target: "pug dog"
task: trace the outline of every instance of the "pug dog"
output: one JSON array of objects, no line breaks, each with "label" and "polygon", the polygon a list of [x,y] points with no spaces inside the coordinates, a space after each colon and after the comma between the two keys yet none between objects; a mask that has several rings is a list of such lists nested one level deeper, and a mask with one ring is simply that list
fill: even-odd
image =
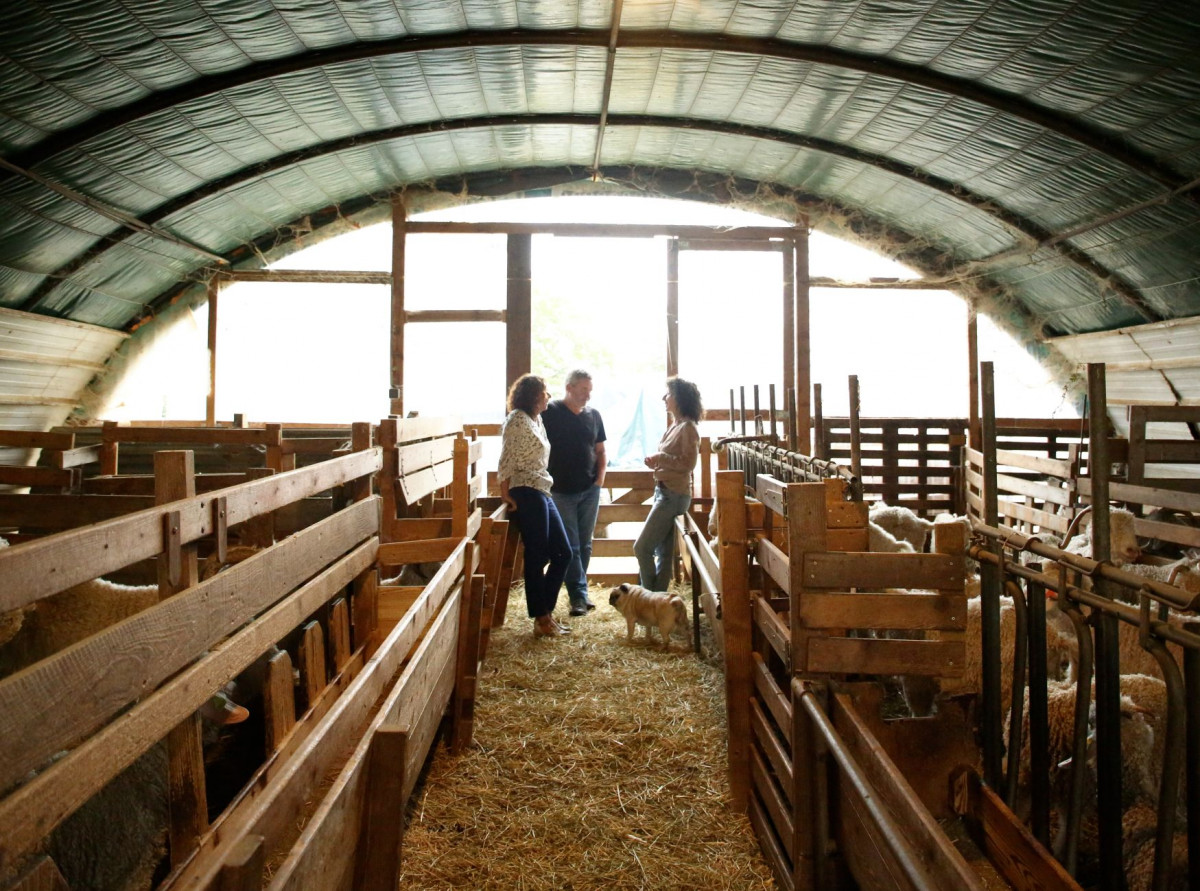
[{"label": "pug dog", "polygon": [[663,649],[668,650],[671,631],[678,625],[687,635],[688,625],[687,611],[683,599],[678,595],[650,591],[638,585],[624,583],[610,590],[609,603],[625,617],[627,624],[627,639],[633,641],[636,624],[646,628],[646,641],[652,640],[652,629],[657,628],[661,637]]}]

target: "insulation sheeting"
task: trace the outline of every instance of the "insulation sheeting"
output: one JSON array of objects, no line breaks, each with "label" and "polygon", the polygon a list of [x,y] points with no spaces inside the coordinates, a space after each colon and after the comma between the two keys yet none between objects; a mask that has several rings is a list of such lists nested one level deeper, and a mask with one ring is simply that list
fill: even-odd
[{"label": "insulation sheeting", "polygon": [[1049,344],[1071,363],[1081,368],[1088,363],[1106,363],[1107,398],[1111,404],[1144,405],[1200,405],[1200,319],[1187,319],[1051,340]]},{"label": "insulation sheeting", "polygon": [[[210,275],[217,255],[244,258],[288,240],[314,237],[312,219],[337,220],[343,207],[386,203],[394,191],[471,174],[520,183],[542,171],[578,168],[584,179],[599,154],[599,167],[729,178],[791,192],[788,220],[803,212],[820,228],[849,228],[882,251],[991,295],[996,311],[1032,337],[1100,331],[1200,313],[1200,207],[1191,186],[1200,176],[1200,23],[1187,0],[1164,0],[1149,11],[1136,0],[1089,0],[817,3],[792,0],[653,0],[623,3],[607,81],[612,0],[288,0],[16,0],[0,10],[0,153],[8,162],[196,245],[191,249],[130,229],[11,170],[0,170],[0,305],[122,329],[148,316],[182,287]],[[1159,384],[1129,379],[1130,392],[1161,396]]]}]

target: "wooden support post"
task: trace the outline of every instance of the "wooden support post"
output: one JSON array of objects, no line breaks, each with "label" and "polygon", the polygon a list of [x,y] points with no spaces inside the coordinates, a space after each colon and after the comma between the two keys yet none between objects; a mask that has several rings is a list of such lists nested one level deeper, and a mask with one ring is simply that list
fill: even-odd
[{"label": "wooden support post", "polygon": [[[167,735],[171,864],[177,866],[192,855],[200,837],[208,828],[205,781],[200,718],[197,712],[180,724]],[[156,504],[163,504],[196,496],[193,452],[184,450],[163,450],[154,454]],[[176,565],[170,554],[161,554],[158,559],[159,597],[164,600],[185,589],[194,586],[198,580],[198,564],[195,544],[180,547]],[[164,537],[169,540],[174,530],[164,529]]]},{"label": "wooden support post", "polygon": [[505,620],[509,593],[516,570],[518,561],[518,552],[521,542],[520,537],[510,522],[508,533],[506,537],[500,564],[495,605],[493,610],[492,627],[496,628],[502,626]]},{"label": "wooden support post", "polygon": [[407,218],[406,208],[402,194],[392,196],[392,264],[390,335],[390,415],[404,417],[404,345],[406,325],[405,304],[405,277]]},{"label": "wooden support post", "polygon": [[[1096,617],[1095,640],[1096,732],[1100,860],[1102,877],[1101,888],[1115,891],[1122,887],[1121,766],[1121,732],[1118,641],[1119,621],[1116,616],[1102,614]],[[1109,501],[1109,423],[1107,405],[1105,367],[1103,363],[1089,363],[1087,367],[1089,422],[1089,446],[1088,471],[1092,485],[1091,558],[1099,562],[1108,562],[1110,558]],[[1096,578],[1097,593],[1111,597],[1114,593],[1108,580]]]},{"label": "wooden support post", "polygon": [[505,392],[521,375],[531,371],[531,343],[532,329],[531,296],[532,289],[531,246],[531,236],[527,234],[510,234],[507,239],[507,296],[506,319],[506,371]]},{"label": "wooden support post", "polygon": [[814,424],[811,455],[828,461],[827,448],[823,420],[822,386],[819,382],[813,385],[813,402]]},{"label": "wooden support post", "polygon": [[981,450],[982,435],[979,406],[979,367],[977,313],[973,302],[968,302],[967,317],[967,337],[969,372],[968,427],[968,440],[972,449]]},{"label": "wooden support post", "polygon": [[409,729],[386,724],[375,731],[369,744],[366,789],[358,841],[354,887],[360,891],[394,891],[398,885],[403,827],[405,768]]},{"label": "wooden support post", "polygon": [[[242,544],[257,546],[263,548],[271,546],[274,542],[275,520],[273,512],[269,512],[240,523]],[[272,475],[275,471],[270,468],[249,468],[246,472],[246,480],[262,479]]]},{"label": "wooden support post", "polygon": [[795,316],[796,346],[795,351],[796,376],[794,384],[797,401],[797,420],[798,442],[807,445],[810,440],[811,427],[809,398],[811,383],[810,291],[809,222],[805,214],[795,228],[796,303]]},{"label": "wooden support post", "polygon": [[245,835],[235,843],[221,866],[216,885],[216,891],[261,891],[263,884],[265,861],[265,855],[263,847],[264,838],[260,835]]},{"label": "wooden support post", "polygon": [[713,494],[712,483],[712,455],[711,438],[702,436],[700,444],[700,498],[711,498]]},{"label": "wooden support post", "polygon": [[751,623],[751,608],[748,579],[747,533],[743,473],[735,470],[717,472],[717,495],[720,518],[718,543],[721,571],[723,625],[725,644],[729,782],[733,808],[745,812],[749,803],[750,775],[750,700],[753,693]]},{"label": "wooden support post", "polygon": [[102,425],[101,435],[102,439],[100,450],[100,474],[109,476],[118,475],[119,459],[119,444],[116,439],[118,424],[113,421],[105,421]]},{"label": "wooden support post", "polygon": [[[803,623],[804,566],[806,551],[821,553],[827,551],[826,520],[826,486],[822,483],[790,483],[786,488],[787,531],[790,602],[789,607],[793,673],[798,676],[807,675],[809,639],[820,633],[811,631]],[[801,685],[794,681],[792,685],[793,725],[793,829],[794,833],[793,882],[796,889],[816,889],[816,858],[821,852],[816,849],[819,808],[813,793],[818,789],[818,748],[815,730],[800,700]]]},{"label": "wooden support post", "polygon": [[679,312],[679,238],[670,238],[667,243],[667,279],[666,302],[667,359],[666,363],[667,377],[679,375],[679,339],[678,334]]},{"label": "wooden support post", "polygon": [[796,284],[795,280],[796,270],[796,245],[794,241],[781,252],[782,266],[782,315],[783,358],[782,380],[786,391],[795,387],[797,378],[796,363]]},{"label": "wooden support post", "polygon": [[769,384],[769,423],[770,427],[768,436],[773,444],[778,444],[777,425],[776,398],[776,388],[774,383]]},{"label": "wooden support post", "polygon": [[451,536],[457,538],[466,537],[470,511],[469,498],[469,443],[460,433],[454,441],[452,459],[453,473],[451,487],[452,504],[451,511]]},{"label": "wooden support post", "polygon": [[[981,645],[983,654],[982,689],[983,699],[980,724],[984,778],[993,789],[1000,789],[1002,776],[1002,754],[1001,721],[1004,704],[1000,702],[1000,612],[999,603],[1002,581],[998,567],[983,561],[981,569]],[[988,361],[981,366],[982,411],[983,477],[984,522],[992,527],[998,524],[997,468],[993,365]]]},{"label": "wooden support post", "polygon": [[210,427],[215,426],[215,405],[217,386],[217,350],[218,298],[222,282],[220,275],[213,274],[207,283],[209,367],[210,385],[206,401],[206,424]]},{"label": "wooden support post", "polygon": [[[365,451],[371,448],[371,425],[366,422],[353,422],[351,428],[351,447],[354,452]],[[363,476],[350,484],[349,490],[351,501],[361,501],[371,496],[371,477]]]},{"label": "wooden support post", "polygon": [[860,410],[860,399],[858,379],[856,375],[849,375],[849,410],[851,449],[851,469],[853,474],[861,480],[862,476],[861,449],[861,432],[859,416]]}]

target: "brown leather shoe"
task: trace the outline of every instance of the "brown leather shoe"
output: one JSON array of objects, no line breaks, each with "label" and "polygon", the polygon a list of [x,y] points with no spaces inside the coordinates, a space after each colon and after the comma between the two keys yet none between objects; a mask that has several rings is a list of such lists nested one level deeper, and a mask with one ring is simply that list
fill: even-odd
[{"label": "brown leather shoe", "polygon": [[534,620],[534,637],[556,637],[563,633],[557,624],[548,615]]}]

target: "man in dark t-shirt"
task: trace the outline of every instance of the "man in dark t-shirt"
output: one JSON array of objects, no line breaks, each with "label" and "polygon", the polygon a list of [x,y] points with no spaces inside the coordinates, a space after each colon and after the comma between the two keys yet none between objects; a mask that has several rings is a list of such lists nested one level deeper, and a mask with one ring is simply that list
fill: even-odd
[{"label": "man in dark t-shirt", "polygon": [[605,432],[600,414],[587,406],[593,386],[590,373],[577,368],[567,376],[565,398],[550,402],[541,415],[550,444],[549,471],[553,479],[551,495],[564,523],[572,549],[572,556],[564,581],[569,595],[571,616],[582,616],[596,607],[588,597],[587,571],[592,551],[592,541],[606,469]]}]

